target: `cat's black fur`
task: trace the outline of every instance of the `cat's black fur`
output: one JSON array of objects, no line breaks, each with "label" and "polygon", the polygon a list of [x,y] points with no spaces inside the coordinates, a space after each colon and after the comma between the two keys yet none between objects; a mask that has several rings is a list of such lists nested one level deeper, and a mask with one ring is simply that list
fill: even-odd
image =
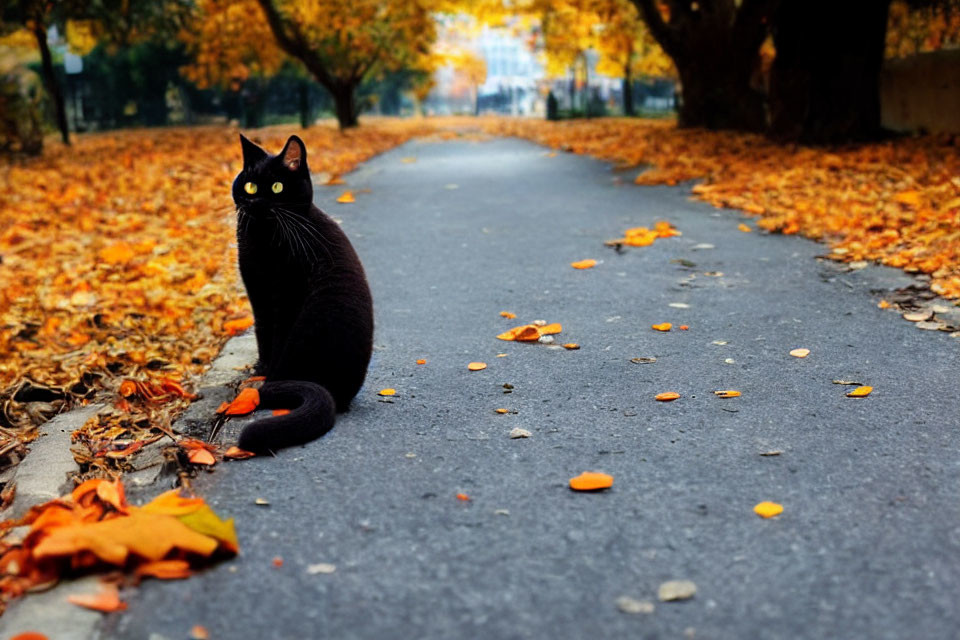
[{"label": "cat's black fur", "polygon": [[[345,412],[364,381],[372,350],[373,326],[372,300],[361,262],[340,226],[313,205],[313,189],[303,141],[292,135],[279,155],[271,155],[241,135],[244,165],[233,184],[233,197],[237,207],[239,268],[253,309],[259,354],[257,373],[267,378],[260,391],[260,407],[292,409],[289,414],[257,420],[242,430],[238,445],[245,450],[261,452],[307,442],[321,436],[333,426],[336,412]],[[255,195],[244,190],[247,182],[257,185]],[[279,194],[272,191],[276,182],[283,184]]]}]

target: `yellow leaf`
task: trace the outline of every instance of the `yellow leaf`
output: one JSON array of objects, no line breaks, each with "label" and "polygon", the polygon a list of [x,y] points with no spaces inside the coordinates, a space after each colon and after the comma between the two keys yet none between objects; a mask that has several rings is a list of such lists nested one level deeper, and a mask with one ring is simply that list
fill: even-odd
[{"label": "yellow leaf", "polygon": [[651,328],[657,331],[665,332],[669,332],[672,327],[672,323],[666,322],[652,325]]},{"label": "yellow leaf", "polygon": [[810,350],[805,348],[797,348],[789,352],[790,355],[797,358],[805,358],[810,354]]},{"label": "yellow leaf", "polygon": [[594,267],[597,263],[596,259],[586,259],[570,263],[572,268],[579,269],[588,269]]},{"label": "yellow leaf", "polygon": [[742,232],[752,232],[752,229],[748,226],[745,224],[741,223],[738,225],[738,229]]},{"label": "yellow leaf", "polygon": [[471,371],[479,371],[484,369],[488,366],[482,362],[472,362],[468,364],[468,369]]},{"label": "yellow leaf", "polygon": [[657,401],[666,402],[673,401],[681,397],[679,393],[675,392],[663,392],[656,395],[655,398]]},{"label": "yellow leaf", "polygon": [[772,502],[761,502],[754,507],[754,512],[762,518],[770,518],[781,514],[784,510],[782,505]]},{"label": "yellow leaf", "polygon": [[355,203],[355,197],[351,191],[345,191],[341,196],[336,199],[336,202],[341,203]]},{"label": "yellow leaf", "polygon": [[871,394],[873,387],[871,386],[860,386],[845,394],[849,397],[865,397]]},{"label": "yellow leaf", "polygon": [[741,392],[736,390],[720,390],[718,391],[714,391],[714,394],[722,398],[728,398],[739,397],[741,394]]},{"label": "yellow leaf", "polygon": [[393,396],[396,394],[396,390],[393,388],[384,388],[378,392],[378,395],[383,396]]}]

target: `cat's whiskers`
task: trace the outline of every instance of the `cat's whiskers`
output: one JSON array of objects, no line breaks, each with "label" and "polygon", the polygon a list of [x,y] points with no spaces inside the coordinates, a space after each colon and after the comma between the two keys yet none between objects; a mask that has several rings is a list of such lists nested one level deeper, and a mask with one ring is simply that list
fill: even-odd
[{"label": "cat's whiskers", "polygon": [[275,207],[274,212],[282,214],[296,231],[301,231],[303,235],[293,233],[300,245],[304,250],[304,258],[311,258],[315,263],[319,261],[319,256],[316,249],[317,246],[321,247],[326,253],[328,258],[332,260],[332,256],[328,247],[328,242],[321,232],[308,220],[288,209],[280,207]]}]

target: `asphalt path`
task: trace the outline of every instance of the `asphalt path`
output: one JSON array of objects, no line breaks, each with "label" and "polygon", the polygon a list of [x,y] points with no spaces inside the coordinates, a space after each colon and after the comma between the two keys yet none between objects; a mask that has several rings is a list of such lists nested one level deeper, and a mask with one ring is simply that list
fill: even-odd
[{"label": "asphalt path", "polygon": [[[514,140],[416,141],[382,155],[346,178],[357,203],[335,204],[343,187],[318,189],[318,204],[341,221],[366,265],[376,304],[376,351],[367,382],[350,411],[319,441],[269,457],[221,465],[194,483],[220,514],[235,517],[242,555],[183,582],[148,581],[129,594],[130,610],[103,618],[101,638],[178,640],[202,624],[213,639],[708,638],[955,638],[960,625],[960,417],[958,342],[944,333],[920,331],[894,313],[876,308],[885,291],[914,281],[897,271],[876,267],[853,271],[816,258],[828,249],[809,240],[737,230],[748,218],[689,200],[689,187],[638,187],[603,163]],[[602,244],[630,227],[650,225],[666,219],[684,235],[618,252]],[[515,325],[540,319],[564,326],[554,345],[502,342],[494,336]],[[602,493],[574,493],[567,480],[587,469],[613,474],[614,487]],[[657,600],[659,584],[676,578],[695,582],[696,596],[676,603]],[[874,386],[868,398],[848,398],[838,378]],[[617,603],[622,596],[654,604],[651,613],[624,613]],[[761,500],[782,503],[782,516],[763,520],[752,511]],[[682,394],[676,402],[658,403],[653,396],[669,390]],[[593,269],[573,270],[570,261],[597,258]],[[739,389],[741,398],[719,399],[713,390]],[[804,360],[788,355],[798,346],[811,350]],[[650,330],[659,322],[674,323],[668,334]],[[516,427],[530,431],[530,438],[510,439]],[[485,371],[467,371],[471,361],[486,362]],[[387,386],[398,392],[388,400],[376,394]],[[556,346],[568,341],[582,345],[574,352]]]}]

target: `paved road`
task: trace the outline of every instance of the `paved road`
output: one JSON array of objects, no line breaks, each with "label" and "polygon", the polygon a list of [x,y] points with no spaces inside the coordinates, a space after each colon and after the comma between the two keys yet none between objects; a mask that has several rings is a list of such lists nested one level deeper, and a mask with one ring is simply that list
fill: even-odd
[{"label": "paved road", "polygon": [[[958,343],[943,333],[924,332],[875,306],[884,289],[911,282],[898,272],[874,267],[849,273],[815,259],[825,248],[803,239],[737,231],[740,215],[689,201],[686,188],[638,188],[601,163],[509,139],[489,142],[411,143],[372,161],[347,179],[358,203],[334,205],[337,190],[320,190],[320,205],[342,219],[368,269],[377,307],[376,355],[366,387],[333,431],[316,443],[269,458],[227,464],[197,483],[219,512],[236,517],[243,555],[186,582],[147,582],[131,599],[129,612],[104,618],[102,638],[183,639],[194,624],[207,626],[211,638],[457,639],[462,638],[955,638],[960,624],[960,487]],[[580,351],[498,341],[493,337],[512,325],[537,319],[564,324],[560,342],[579,342]],[[626,228],[669,219],[684,235],[618,254],[601,244]],[[617,479],[606,494],[575,494],[565,484],[583,470],[605,470]],[[699,591],[686,602],[659,603],[656,588],[670,578],[694,580]],[[615,603],[621,595],[657,603],[651,614],[624,614]],[[876,388],[868,399],[847,399],[838,379],[857,379]],[[764,499],[784,504],[782,516],[762,521],[751,510]],[[602,261],[593,270],[573,271],[568,263],[588,257]],[[653,332],[651,323],[689,324],[689,331]],[[333,574],[309,574],[307,567],[320,562],[337,565]],[[657,403],[654,394],[673,390],[684,396],[674,403]],[[721,401],[711,392],[738,388],[743,397]],[[383,386],[398,389],[391,404],[376,397]],[[529,439],[509,439],[514,426],[533,432]],[[796,346],[812,350],[803,361],[787,355]],[[468,372],[471,360],[489,364],[485,371]],[[654,364],[633,364],[633,357],[657,357]],[[518,314],[515,322],[499,317],[502,309]]]}]

